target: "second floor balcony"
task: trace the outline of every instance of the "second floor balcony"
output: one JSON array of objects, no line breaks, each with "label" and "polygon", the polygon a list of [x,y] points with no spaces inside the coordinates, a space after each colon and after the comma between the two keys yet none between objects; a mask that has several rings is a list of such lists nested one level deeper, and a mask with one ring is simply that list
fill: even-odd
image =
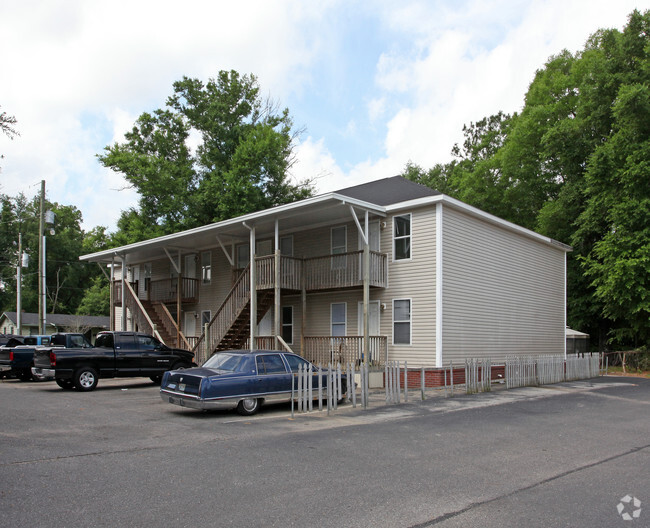
[{"label": "second floor balcony", "polygon": [[[308,292],[329,291],[362,287],[364,280],[363,250],[311,258],[280,257],[280,271],[276,274],[275,263],[277,258],[273,255],[255,258],[256,266],[256,282],[258,290],[270,289],[274,288],[277,280],[280,288],[287,290],[300,291],[304,288]],[[388,280],[388,272],[387,255],[372,250],[369,254],[369,286],[386,288]]]},{"label": "second floor balcony", "polygon": [[[363,251],[357,251],[312,258],[280,257],[280,268],[276,274],[276,255],[256,257],[256,290],[273,290],[277,282],[280,289],[297,292],[304,288],[307,292],[330,291],[359,288],[363,286],[364,278]],[[178,277],[146,281],[146,286],[130,283],[133,289],[138,292],[138,299],[169,304],[178,302]],[[388,259],[386,254],[372,251],[369,254],[369,285],[373,287],[386,288],[388,280]],[[194,278],[182,277],[181,284],[180,301],[184,304],[197,303],[199,299],[200,281]],[[121,281],[114,281],[114,304],[120,305],[122,301]],[[244,270],[238,268],[232,272],[232,283],[236,280]]]}]

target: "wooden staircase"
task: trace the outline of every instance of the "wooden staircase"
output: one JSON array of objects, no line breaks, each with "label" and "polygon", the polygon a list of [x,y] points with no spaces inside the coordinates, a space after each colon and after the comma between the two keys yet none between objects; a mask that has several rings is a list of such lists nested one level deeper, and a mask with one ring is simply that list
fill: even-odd
[{"label": "wooden staircase", "polygon": [[162,313],[161,303],[154,303],[144,300],[140,301],[147,312],[153,324],[155,324],[161,339],[166,346],[174,347],[178,347],[176,331],[168,322],[168,318]]},{"label": "wooden staircase", "polygon": [[[233,324],[216,346],[215,350],[241,349],[245,343],[250,336],[250,300],[245,306]],[[257,299],[257,316],[256,320],[258,325],[273,303],[274,297],[272,292],[264,291],[259,291]]]},{"label": "wooden staircase", "polygon": [[[195,355],[195,361],[200,364],[215,352],[221,350],[242,348],[250,334],[250,280],[249,265],[241,273],[220,307],[213,316],[208,326],[207,336],[204,328],[201,335],[192,349]],[[273,303],[273,291],[261,289],[257,291],[257,315],[256,320],[258,324]]]}]

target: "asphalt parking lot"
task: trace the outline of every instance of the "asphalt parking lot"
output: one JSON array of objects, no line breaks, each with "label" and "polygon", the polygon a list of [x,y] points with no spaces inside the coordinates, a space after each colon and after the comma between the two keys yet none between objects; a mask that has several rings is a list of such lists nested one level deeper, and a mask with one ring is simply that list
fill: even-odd
[{"label": "asphalt parking lot", "polygon": [[[158,396],[158,388],[146,380],[102,380],[94,393],[64,392],[53,383],[0,381],[0,517],[4,526],[56,527],[73,526],[317,526],[328,527],[527,526],[650,527],[650,379],[607,377],[587,381],[450,398],[438,390],[422,402],[413,397],[408,404],[386,406],[378,393],[367,410],[346,405],[328,417],[324,411],[291,418],[289,405],[263,409],[259,415],[244,418],[233,412],[202,413],[165,404]],[[639,510],[638,516],[627,522],[622,516]]]}]

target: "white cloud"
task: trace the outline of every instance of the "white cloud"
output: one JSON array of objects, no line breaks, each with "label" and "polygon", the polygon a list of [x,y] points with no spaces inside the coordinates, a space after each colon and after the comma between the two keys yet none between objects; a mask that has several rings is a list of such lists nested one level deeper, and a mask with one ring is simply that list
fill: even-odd
[{"label": "white cloud", "polygon": [[[345,87],[356,97],[356,106],[364,108],[369,124],[362,123],[358,115],[331,115],[331,128],[363,161],[352,164],[333,148],[334,138],[313,135],[299,144],[293,173],[298,179],[317,176],[320,193],[399,173],[409,159],[425,167],[449,160],[452,144],[462,140],[462,125],[500,111],[519,111],[529,82],[548,57],[564,49],[579,50],[592,32],[601,27],[622,27],[637,2],[629,0],[494,0],[378,1],[362,7],[337,0],[321,2],[251,0],[229,3],[200,0],[150,2],[134,0],[73,0],[45,2],[26,0],[0,5],[0,58],[5,76],[0,109],[16,116],[21,136],[12,141],[0,135],[1,162],[0,193],[36,195],[41,178],[46,180],[49,198],[81,208],[87,228],[97,224],[114,226],[120,210],[136,204],[137,196],[125,187],[124,178],[98,164],[96,157],[106,145],[121,140],[139,114],[162,106],[174,82],[184,75],[206,79],[224,68],[257,74],[264,91],[291,108],[291,101],[309,101],[314,117],[319,110],[316,64],[327,69],[326,92],[336,94],[345,72],[368,64],[354,64],[355,57],[341,42],[340,21],[379,24],[377,34],[385,36],[378,46],[374,85]],[[360,28],[373,35],[375,27]],[[302,118],[309,127],[309,111]]]}]

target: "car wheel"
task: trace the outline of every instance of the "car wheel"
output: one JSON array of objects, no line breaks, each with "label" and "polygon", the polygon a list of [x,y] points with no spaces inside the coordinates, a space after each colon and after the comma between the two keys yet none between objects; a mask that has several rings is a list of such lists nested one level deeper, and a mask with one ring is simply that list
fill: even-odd
[{"label": "car wheel", "polygon": [[66,379],[56,378],[55,380],[58,386],[65,390],[71,390],[74,388],[74,384],[72,380]]},{"label": "car wheel", "polygon": [[94,390],[97,385],[98,381],[98,377],[97,373],[94,368],[88,367],[82,367],[75,372],[74,379],[74,385],[78,390],[83,391],[90,391]]},{"label": "car wheel", "polygon": [[241,415],[245,416],[249,416],[255,414],[259,410],[260,406],[260,400],[255,398],[249,398],[240,400],[237,406],[237,412]]}]

